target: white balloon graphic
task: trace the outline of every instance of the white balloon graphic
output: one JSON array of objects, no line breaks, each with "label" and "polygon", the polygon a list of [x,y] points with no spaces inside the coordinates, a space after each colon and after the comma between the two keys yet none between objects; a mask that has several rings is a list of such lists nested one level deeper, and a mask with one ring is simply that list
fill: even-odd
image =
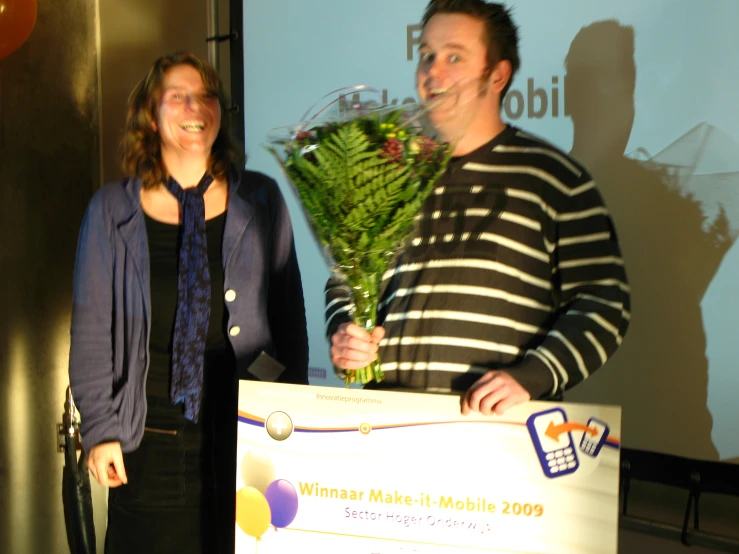
[{"label": "white balloon graphic", "polygon": [[267,488],[275,479],[275,470],[271,459],[263,452],[259,450],[250,450],[243,458],[241,462],[241,474],[244,485],[253,487],[264,494]]}]

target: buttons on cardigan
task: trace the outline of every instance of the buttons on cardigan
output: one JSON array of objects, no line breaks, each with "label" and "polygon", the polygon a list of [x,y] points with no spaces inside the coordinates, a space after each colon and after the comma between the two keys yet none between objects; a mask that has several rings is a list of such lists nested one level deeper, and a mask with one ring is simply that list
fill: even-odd
[{"label": "buttons on cardigan", "polygon": [[[226,302],[233,302],[236,298],[236,293],[233,289],[229,289],[225,291],[224,297]],[[241,330],[239,326],[235,325],[230,328],[228,332],[231,337],[235,337],[240,334]]]}]

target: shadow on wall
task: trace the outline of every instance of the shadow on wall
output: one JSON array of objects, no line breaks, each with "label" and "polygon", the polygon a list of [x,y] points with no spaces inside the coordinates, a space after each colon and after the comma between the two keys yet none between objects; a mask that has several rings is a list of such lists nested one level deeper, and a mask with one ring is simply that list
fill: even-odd
[{"label": "shadow on wall", "polygon": [[707,408],[708,363],[705,355],[706,343],[700,302],[733,238],[723,209],[710,221],[696,196],[680,186],[679,173],[656,158],[641,162],[624,155],[635,117],[634,96],[637,73],[634,60],[634,30],[611,20],[596,22],[580,30],[572,42],[566,60],[566,85],[565,113],[572,118],[574,130],[572,153],[590,170],[614,218],[632,291],[631,326],[622,345],[605,368],[568,395],[566,399],[623,405],[623,435],[626,446],[712,460],[718,459],[718,452],[711,439],[712,419]]}]

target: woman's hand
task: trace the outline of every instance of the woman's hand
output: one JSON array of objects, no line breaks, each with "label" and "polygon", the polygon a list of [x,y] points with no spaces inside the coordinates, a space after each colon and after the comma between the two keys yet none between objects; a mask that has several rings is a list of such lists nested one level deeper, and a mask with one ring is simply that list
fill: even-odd
[{"label": "woman's hand", "polygon": [[120,442],[109,442],[107,443],[102,443],[91,448],[88,454],[87,465],[93,476],[102,486],[112,488],[118,487],[123,484],[127,484],[127,478],[124,466],[122,453]]}]

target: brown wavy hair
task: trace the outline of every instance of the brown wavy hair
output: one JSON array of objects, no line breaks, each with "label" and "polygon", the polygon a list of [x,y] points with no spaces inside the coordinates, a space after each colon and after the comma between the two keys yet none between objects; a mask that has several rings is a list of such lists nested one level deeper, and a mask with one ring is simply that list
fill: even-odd
[{"label": "brown wavy hair", "polygon": [[206,92],[215,95],[218,99],[221,111],[221,125],[216,139],[213,145],[208,163],[208,171],[216,179],[227,179],[229,171],[236,168],[243,168],[246,158],[242,148],[238,147],[230,131],[229,118],[229,104],[220,77],[210,64],[196,55],[188,52],[180,51],[156,59],[145,78],[133,90],[129,98],[124,133],[121,141],[122,167],[127,176],[141,178],[144,188],[152,188],[166,181],[168,174],[161,157],[160,136],[154,129],[158,118],[158,107],[161,99],[165,73],[173,66],[185,64],[194,67],[201,76]]}]

